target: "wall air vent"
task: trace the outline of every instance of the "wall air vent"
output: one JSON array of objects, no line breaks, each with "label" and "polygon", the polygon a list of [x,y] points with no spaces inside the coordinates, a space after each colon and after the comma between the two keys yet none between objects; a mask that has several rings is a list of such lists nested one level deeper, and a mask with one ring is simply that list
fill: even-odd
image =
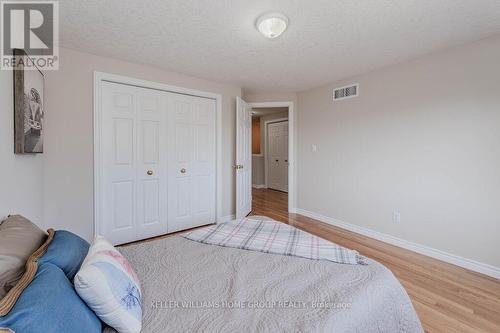
[{"label": "wall air vent", "polygon": [[333,94],[333,99],[334,101],[346,99],[356,97],[359,95],[359,84],[353,84],[351,85],[342,87],[334,89]]}]

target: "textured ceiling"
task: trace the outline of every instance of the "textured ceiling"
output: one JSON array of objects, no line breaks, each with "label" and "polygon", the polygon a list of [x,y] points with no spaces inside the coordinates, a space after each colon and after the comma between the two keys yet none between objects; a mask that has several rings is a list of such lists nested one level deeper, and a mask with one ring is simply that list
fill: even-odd
[{"label": "textured ceiling", "polygon": [[[465,43],[500,33],[500,0],[204,0],[105,0],[60,0],[60,24],[61,46],[86,52],[154,66],[203,78],[240,85],[247,93],[301,91],[333,81],[413,58],[430,52]],[[266,40],[253,26],[258,15],[270,10],[283,12],[290,20],[289,29],[277,40]]]}]

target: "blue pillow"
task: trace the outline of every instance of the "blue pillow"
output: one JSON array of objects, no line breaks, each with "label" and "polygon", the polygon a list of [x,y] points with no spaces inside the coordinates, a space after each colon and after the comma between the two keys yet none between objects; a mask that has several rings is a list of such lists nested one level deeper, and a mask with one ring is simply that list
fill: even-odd
[{"label": "blue pillow", "polygon": [[60,268],[66,275],[71,282],[79,269],[88,252],[90,246],[88,242],[76,235],[68,231],[62,230],[56,231],[53,239],[46,251],[46,252],[38,261],[39,265],[48,262]]},{"label": "blue pillow", "polygon": [[90,333],[97,332],[101,333],[102,329],[102,323],[92,310],[91,311],[76,293],[72,284],[61,269],[49,263],[46,263],[38,267],[37,275],[20,296],[16,303],[9,313],[5,316],[0,318],[0,327],[6,327],[18,332],[28,333],[51,332],[86,332]]}]

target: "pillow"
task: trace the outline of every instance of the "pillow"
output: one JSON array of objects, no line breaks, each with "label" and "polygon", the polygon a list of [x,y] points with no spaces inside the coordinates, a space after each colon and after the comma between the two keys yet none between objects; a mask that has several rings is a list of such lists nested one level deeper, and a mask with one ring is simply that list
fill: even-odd
[{"label": "pillow", "polygon": [[102,324],[98,317],[94,314],[78,296],[75,291],[72,284],[61,269],[49,263],[46,263],[39,266],[38,271],[34,279],[21,295],[13,308],[8,315],[0,318],[0,327],[4,327],[9,328],[16,332],[28,333],[49,332],[76,332],[101,333],[102,329]]},{"label": "pillow", "polygon": [[2,299],[15,284],[19,281],[25,270],[26,262],[30,256],[34,252],[43,244],[47,237],[47,234],[30,221],[19,215],[12,215],[0,224],[0,299]]},{"label": "pillow", "polygon": [[4,316],[9,313],[9,312],[16,303],[18,299],[24,290],[31,283],[35,276],[37,272],[38,268],[38,264],[37,260],[42,256],[52,240],[54,233],[54,229],[48,229],[48,236],[45,241],[28,259],[25,266],[25,270],[21,278],[13,288],[11,288],[5,297],[0,300],[0,316]]},{"label": "pillow", "polygon": [[79,269],[89,250],[89,243],[78,236],[68,231],[62,230],[56,231],[53,239],[45,254],[38,261],[40,265],[47,262],[53,264],[63,270],[70,281],[73,281],[73,279]]},{"label": "pillow", "polygon": [[101,320],[121,333],[131,333],[140,332],[142,325],[142,294],[139,279],[128,261],[106,240],[101,236],[96,236],[82,265],[74,279],[75,288],[78,294],[97,315]]}]

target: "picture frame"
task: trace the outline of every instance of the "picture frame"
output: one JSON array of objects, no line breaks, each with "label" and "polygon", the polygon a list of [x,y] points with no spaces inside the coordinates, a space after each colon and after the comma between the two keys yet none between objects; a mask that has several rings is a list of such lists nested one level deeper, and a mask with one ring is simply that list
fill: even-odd
[{"label": "picture frame", "polygon": [[14,119],[14,154],[34,154],[43,153],[45,103],[44,94],[44,75],[36,66],[24,50],[18,49],[14,49],[14,55],[17,65],[13,70]]}]

